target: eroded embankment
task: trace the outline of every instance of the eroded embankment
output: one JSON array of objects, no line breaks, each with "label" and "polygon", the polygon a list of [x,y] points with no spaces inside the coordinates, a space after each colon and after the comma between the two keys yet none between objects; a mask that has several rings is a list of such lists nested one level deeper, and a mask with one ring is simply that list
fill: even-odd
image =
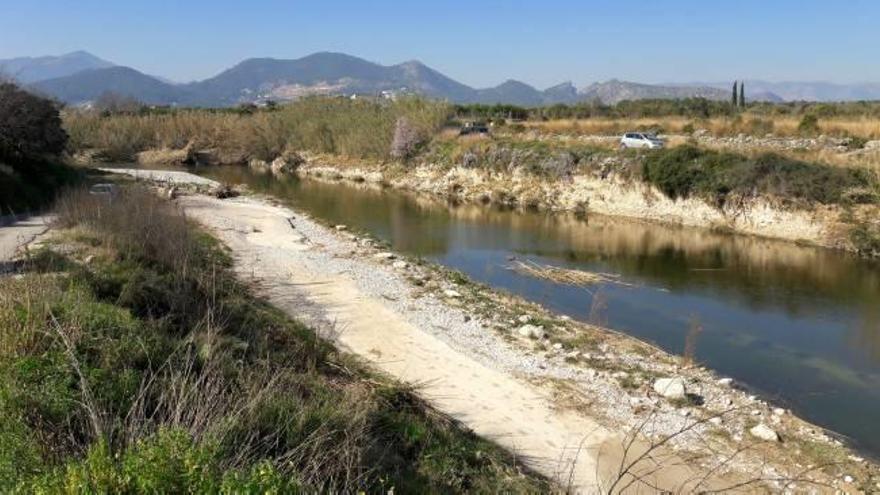
[{"label": "eroded embankment", "polygon": [[313,157],[299,167],[297,174],[334,180],[346,180],[386,185],[396,188],[426,193],[456,201],[503,204],[511,206],[559,211],[570,211],[626,217],[656,222],[713,229],[807,243],[829,248],[854,250],[848,236],[851,226],[842,221],[843,209],[839,207],[818,205],[810,209],[785,208],[765,199],[753,199],[718,207],[696,197],[671,199],[651,184],[600,174],[577,174],[558,180],[539,177],[519,169],[512,172],[500,172],[474,168],[421,165],[409,167],[364,163],[340,163],[328,157]]}]

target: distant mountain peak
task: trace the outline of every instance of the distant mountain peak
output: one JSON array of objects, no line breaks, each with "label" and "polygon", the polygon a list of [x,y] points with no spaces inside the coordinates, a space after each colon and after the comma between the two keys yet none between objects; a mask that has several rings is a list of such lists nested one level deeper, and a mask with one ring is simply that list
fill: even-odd
[{"label": "distant mountain peak", "polygon": [[729,96],[728,90],[713,87],[699,86],[656,85],[624,81],[617,79],[611,79],[604,82],[595,82],[579,91],[579,95],[586,100],[598,100],[606,104],[614,104],[624,100],[657,99],[702,98],[713,100],[726,100]]},{"label": "distant mountain peak", "polygon": [[0,73],[11,77],[23,83],[29,83],[72,75],[84,70],[112,67],[114,63],[102,59],[84,50],[78,50],[57,56],[21,57],[9,59],[0,60]]}]

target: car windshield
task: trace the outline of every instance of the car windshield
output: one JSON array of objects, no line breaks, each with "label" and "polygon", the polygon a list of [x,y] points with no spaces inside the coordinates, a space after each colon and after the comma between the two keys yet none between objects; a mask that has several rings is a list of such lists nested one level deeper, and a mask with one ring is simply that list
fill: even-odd
[{"label": "car windshield", "polygon": [[657,139],[655,135],[653,134],[643,134],[643,137],[646,139]]}]

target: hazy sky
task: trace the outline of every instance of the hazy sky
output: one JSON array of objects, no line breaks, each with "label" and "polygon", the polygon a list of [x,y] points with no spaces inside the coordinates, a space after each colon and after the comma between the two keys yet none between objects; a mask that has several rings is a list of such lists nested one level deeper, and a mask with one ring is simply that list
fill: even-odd
[{"label": "hazy sky", "polygon": [[248,57],[296,58],[317,51],[340,51],[388,65],[416,58],[464,83],[480,87],[494,85],[512,77],[543,88],[569,79],[577,85],[613,78],[645,82],[724,81],[742,78],[777,80],[821,80],[837,82],[880,81],[880,0],[751,0],[507,1],[482,0],[433,2],[350,1],[110,0],[0,0],[0,58],[28,55],[58,54],[80,49],[145,72],[181,81],[206,78]]}]

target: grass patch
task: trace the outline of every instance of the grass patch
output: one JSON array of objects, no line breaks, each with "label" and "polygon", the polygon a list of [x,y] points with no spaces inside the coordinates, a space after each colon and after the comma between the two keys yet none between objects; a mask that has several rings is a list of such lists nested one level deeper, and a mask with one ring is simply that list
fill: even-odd
[{"label": "grass patch", "polygon": [[302,325],[252,295],[231,276],[229,256],[211,238],[194,229],[174,205],[133,187],[111,202],[76,191],[58,201],[59,222],[73,231],[65,238],[64,255],[44,252],[32,260],[24,277],[0,279],[0,491],[96,493],[127,492],[178,493],[186,492],[265,493],[362,491],[437,492],[501,491],[536,492],[550,489],[543,480],[522,472],[509,455],[434,411],[407,388],[371,374]]}]

